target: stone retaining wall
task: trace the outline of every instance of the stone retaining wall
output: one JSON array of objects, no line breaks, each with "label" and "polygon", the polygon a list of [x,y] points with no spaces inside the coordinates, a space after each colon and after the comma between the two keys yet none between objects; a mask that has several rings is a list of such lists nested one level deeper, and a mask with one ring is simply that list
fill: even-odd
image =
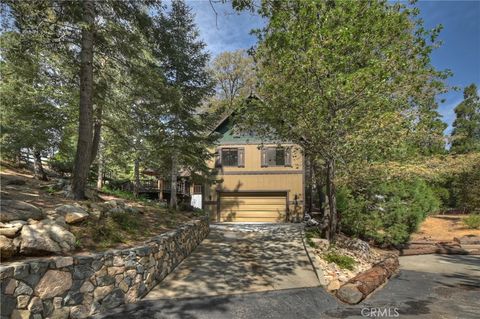
[{"label": "stone retaining wall", "polygon": [[86,318],[93,314],[114,308],[121,304],[135,302],[144,296],[180,263],[208,235],[209,225],[207,217],[184,224],[174,231],[157,236],[140,246],[122,250],[113,250],[103,253],[84,256],[60,257],[44,258],[2,265],[0,269],[1,289],[1,319],[12,318]]}]

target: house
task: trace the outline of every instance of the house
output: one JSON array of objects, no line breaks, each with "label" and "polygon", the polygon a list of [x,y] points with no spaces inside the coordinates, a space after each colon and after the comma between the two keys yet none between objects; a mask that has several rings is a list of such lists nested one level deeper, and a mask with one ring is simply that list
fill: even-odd
[{"label": "house", "polygon": [[303,215],[305,174],[304,173],[304,158],[300,148],[296,145],[291,143],[275,141],[265,141],[251,132],[240,132],[234,121],[234,115],[228,115],[215,127],[214,132],[220,134],[218,144],[215,150],[215,159],[208,163],[210,167],[217,169],[217,182],[211,185],[192,185],[192,203],[208,212],[212,221],[223,222],[281,222],[302,220]]}]

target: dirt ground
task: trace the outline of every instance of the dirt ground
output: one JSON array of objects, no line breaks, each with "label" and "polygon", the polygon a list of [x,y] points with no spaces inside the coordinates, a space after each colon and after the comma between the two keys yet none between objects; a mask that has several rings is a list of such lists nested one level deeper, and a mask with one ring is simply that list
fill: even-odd
[{"label": "dirt ground", "polygon": [[[137,208],[140,212],[137,222],[129,229],[124,229],[110,220],[89,220],[70,226],[70,230],[80,242],[74,254],[97,250],[102,250],[110,248],[124,248],[132,246],[149,238],[176,228],[180,224],[195,218],[192,212],[171,212],[155,202],[149,203],[126,200],[108,194],[98,193],[98,200],[75,201],[64,197],[63,191],[57,191],[53,188],[59,179],[52,178],[48,181],[40,181],[35,179],[29,170],[16,168],[2,162],[0,167],[1,189],[1,199],[21,200],[34,205],[42,209],[44,213],[63,204],[71,205],[77,203],[85,207],[94,202],[98,203],[114,199],[123,201],[129,206]],[[105,240],[99,240],[97,234],[104,231],[117,232],[114,240],[106,236]],[[17,183],[11,181],[24,181]]]},{"label": "dirt ground", "polygon": [[469,229],[464,225],[462,221],[468,215],[437,215],[433,216],[429,216],[420,226],[419,230],[411,236],[411,241],[421,241],[425,240],[444,241],[451,241],[455,237],[459,238],[463,236],[470,235],[480,236],[480,229]]}]

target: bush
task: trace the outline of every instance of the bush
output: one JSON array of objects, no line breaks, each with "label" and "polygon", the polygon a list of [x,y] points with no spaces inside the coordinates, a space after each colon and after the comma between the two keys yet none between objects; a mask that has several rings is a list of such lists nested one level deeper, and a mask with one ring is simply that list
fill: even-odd
[{"label": "bush", "polygon": [[335,263],[336,264],[342,269],[353,270],[356,262],[353,258],[345,255],[342,255],[334,251],[331,251],[326,253],[323,257],[326,261]]},{"label": "bush", "polygon": [[312,238],[320,238],[321,236],[320,232],[318,228],[311,228],[305,230],[306,241],[309,246],[315,248],[315,244],[312,240]]},{"label": "bush", "polygon": [[360,188],[356,190],[341,188],[338,193],[338,208],[341,213],[341,228],[346,234],[374,241],[378,244],[387,245],[405,243],[409,238],[410,234],[416,230],[421,221],[425,219],[428,214],[438,211],[440,204],[440,200],[431,187],[422,179],[416,179],[409,181],[386,181],[375,183],[369,183],[368,187]]},{"label": "bush", "polygon": [[463,218],[463,222],[468,228],[473,229],[479,229],[480,227],[480,215],[476,214],[470,214],[469,216],[464,219]]},{"label": "bush", "polygon": [[140,225],[138,217],[138,215],[136,214],[125,212],[117,212],[111,214],[111,218],[120,226],[120,228],[130,233],[133,233],[139,230]]}]

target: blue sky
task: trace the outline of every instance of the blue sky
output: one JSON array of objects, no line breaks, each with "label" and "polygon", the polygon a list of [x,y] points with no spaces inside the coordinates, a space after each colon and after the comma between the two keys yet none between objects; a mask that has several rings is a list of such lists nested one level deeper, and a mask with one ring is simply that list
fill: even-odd
[{"label": "blue sky", "polygon": [[[432,63],[438,69],[451,69],[454,75],[446,81],[449,85],[463,87],[475,82],[480,89],[480,0],[474,1],[421,1],[416,4],[421,10],[421,16],[424,20],[426,28],[431,28],[441,23],[444,27],[440,35],[443,45],[432,54]],[[239,14],[233,11],[230,4],[215,3],[216,16],[208,0],[186,0],[196,15],[196,21],[200,30],[201,36],[208,46],[208,50],[214,56],[221,52],[234,50],[242,48],[248,49],[256,43],[256,37],[250,34],[251,29],[260,28],[263,24],[262,19],[256,15],[248,12]],[[442,96],[445,102],[440,105],[439,109],[444,121],[450,125],[446,131],[450,132],[452,123],[454,119],[454,108],[463,98],[462,90],[450,92]]]}]

